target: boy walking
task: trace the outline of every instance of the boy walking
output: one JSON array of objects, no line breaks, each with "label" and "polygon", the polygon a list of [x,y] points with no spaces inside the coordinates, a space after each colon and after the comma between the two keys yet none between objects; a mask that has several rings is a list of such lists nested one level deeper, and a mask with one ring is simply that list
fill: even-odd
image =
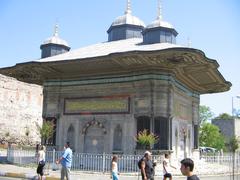
[{"label": "boy walking", "polygon": [[200,180],[197,176],[193,174],[194,164],[193,160],[190,159],[190,158],[186,158],[182,160],[181,163],[181,167],[180,169],[183,175],[186,176],[187,176],[187,180]]}]

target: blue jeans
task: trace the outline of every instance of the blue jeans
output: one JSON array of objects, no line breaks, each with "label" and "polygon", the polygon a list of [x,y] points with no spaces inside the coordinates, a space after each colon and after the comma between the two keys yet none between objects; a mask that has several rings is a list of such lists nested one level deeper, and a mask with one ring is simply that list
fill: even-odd
[{"label": "blue jeans", "polygon": [[116,172],[112,172],[112,179],[115,180],[119,180],[118,175]]}]

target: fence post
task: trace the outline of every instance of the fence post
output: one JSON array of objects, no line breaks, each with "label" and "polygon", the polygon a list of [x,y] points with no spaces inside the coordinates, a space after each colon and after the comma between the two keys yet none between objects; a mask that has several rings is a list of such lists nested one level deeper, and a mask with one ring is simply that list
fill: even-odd
[{"label": "fence post", "polygon": [[105,171],[105,156],[106,156],[104,151],[103,154],[103,174]]},{"label": "fence post", "polygon": [[52,154],[53,152],[52,159],[52,163],[56,162],[55,161],[55,149],[53,147],[53,151]]},{"label": "fence post", "polygon": [[13,163],[14,163],[14,149],[12,148],[12,144],[10,143],[8,143],[7,154],[7,161]]}]

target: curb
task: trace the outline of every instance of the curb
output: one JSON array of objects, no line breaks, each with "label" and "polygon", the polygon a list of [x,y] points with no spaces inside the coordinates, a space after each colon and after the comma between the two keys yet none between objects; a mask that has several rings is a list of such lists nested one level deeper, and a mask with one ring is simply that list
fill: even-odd
[{"label": "curb", "polygon": [[[5,172],[0,171],[0,176],[5,177],[20,178],[22,178],[26,179],[33,180],[37,179],[37,175],[36,175],[21,173]],[[52,176],[44,176],[44,179],[47,180],[60,180],[60,178]]]}]

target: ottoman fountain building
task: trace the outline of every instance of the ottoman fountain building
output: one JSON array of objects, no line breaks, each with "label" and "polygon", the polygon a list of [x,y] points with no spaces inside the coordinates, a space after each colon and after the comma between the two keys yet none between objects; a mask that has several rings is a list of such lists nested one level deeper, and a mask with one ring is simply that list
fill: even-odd
[{"label": "ottoman fountain building", "polygon": [[43,86],[43,118],[54,121],[56,125],[56,132],[51,142],[61,150],[65,141],[70,141],[74,150],[78,152],[97,153],[121,153],[130,154],[135,152],[137,145],[133,138],[139,131],[146,129],[158,135],[161,140],[151,148],[158,150],[171,150],[177,156],[185,155],[190,156],[198,147],[199,103],[201,94],[222,92],[230,90],[231,83],[225,80],[218,70],[219,65],[216,60],[208,59],[201,50],[181,46],[176,44],[176,37],[178,33],[170,23],[163,21],[160,6],[157,19],[146,26],[140,19],[132,15],[129,1],[124,15],[115,19],[108,30],[108,41],[70,51],[67,43],[59,38],[56,34],[41,45],[43,58],[39,60],[18,64],[12,67],[0,69],[0,73],[13,77],[25,82],[38,84]]}]

